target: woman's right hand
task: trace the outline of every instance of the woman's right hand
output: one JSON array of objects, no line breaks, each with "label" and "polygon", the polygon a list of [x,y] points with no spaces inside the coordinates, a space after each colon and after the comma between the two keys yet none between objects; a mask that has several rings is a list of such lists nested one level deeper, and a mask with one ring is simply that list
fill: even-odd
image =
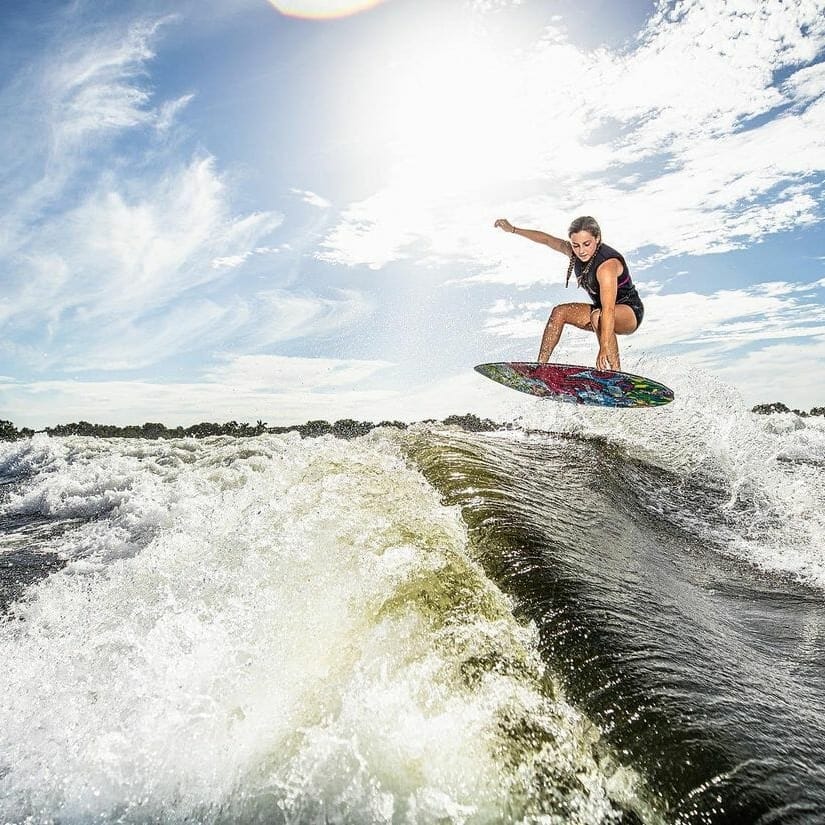
[{"label": "woman's right hand", "polygon": [[494,226],[502,229],[506,232],[510,233],[514,232],[514,226],[506,219],[502,218],[496,220]]}]

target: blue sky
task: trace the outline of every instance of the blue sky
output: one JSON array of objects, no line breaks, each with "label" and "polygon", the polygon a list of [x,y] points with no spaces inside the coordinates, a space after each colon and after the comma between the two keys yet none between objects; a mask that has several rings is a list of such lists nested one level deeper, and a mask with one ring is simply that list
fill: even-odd
[{"label": "blue sky", "polygon": [[[757,0],[610,3],[534,0],[386,0],[349,16],[309,19],[295,15],[321,2],[248,0],[136,2],[4,2],[0,16],[3,121],[2,222],[0,229],[0,416],[29,427],[80,419],[116,423],[160,420],[170,425],[225,419],[294,423],[314,418],[411,419],[474,411],[494,415],[512,396],[471,371],[482,360],[532,360],[550,307],[585,295],[564,287],[565,259],[553,252],[492,229],[496,217],[562,235],[573,216],[592,213],[600,220],[606,242],[625,252],[647,308],[643,326],[621,342],[624,367],[681,387],[692,375],[718,378],[751,403],[778,400],[804,408],[825,404],[819,373],[825,361],[825,16],[820,2]],[[568,330],[553,360],[594,363],[593,336]],[[345,12],[358,4],[329,1],[326,10]]]}]

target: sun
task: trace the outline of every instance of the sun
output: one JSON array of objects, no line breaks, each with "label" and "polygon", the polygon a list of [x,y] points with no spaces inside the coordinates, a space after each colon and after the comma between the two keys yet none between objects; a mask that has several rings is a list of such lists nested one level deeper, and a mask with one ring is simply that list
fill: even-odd
[{"label": "sun", "polygon": [[268,0],[281,13],[288,16],[309,19],[327,19],[338,18],[358,13],[374,7],[386,0]]}]

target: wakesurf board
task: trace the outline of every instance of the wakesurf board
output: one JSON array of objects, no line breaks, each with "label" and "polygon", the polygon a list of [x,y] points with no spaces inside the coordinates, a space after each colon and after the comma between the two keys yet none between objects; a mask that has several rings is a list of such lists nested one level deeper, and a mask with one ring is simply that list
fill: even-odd
[{"label": "wakesurf board", "polygon": [[496,362],[477,365],[474,370],[494,381],[510,388],[537,396],[577,404],[613,407],[643,407],[667,404],[675,398],[671,389],[660,383],[644,377],[619,371],[603,370],[569,364],[525,362]]}]

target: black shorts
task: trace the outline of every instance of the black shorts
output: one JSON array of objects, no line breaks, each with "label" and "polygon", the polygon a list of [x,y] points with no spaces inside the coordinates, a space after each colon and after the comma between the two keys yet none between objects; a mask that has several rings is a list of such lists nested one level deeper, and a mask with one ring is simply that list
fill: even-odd
[{"label": "black shorts", "polygon": [[[638,329],[642,322],[644,315],[644,307],[641,301],[636,302],[623,304],[629,306],[635,315],[637,324],[636,329]],[[593,303],[591,306],[591,316],[593,311],[602,309],[600,305]]]}]

